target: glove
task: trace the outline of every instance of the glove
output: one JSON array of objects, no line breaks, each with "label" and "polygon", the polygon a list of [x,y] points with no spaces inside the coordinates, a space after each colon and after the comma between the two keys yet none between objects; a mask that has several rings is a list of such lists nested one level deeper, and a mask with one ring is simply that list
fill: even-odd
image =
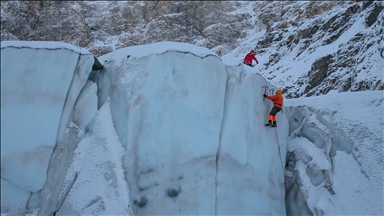
[{"label": "glove", "polygon": [[256,63],[259,64],[259,62]]},{"label": "glove", "polygon": [[266,97],[268,95],[264,94],[263,93],[263,97]]}]

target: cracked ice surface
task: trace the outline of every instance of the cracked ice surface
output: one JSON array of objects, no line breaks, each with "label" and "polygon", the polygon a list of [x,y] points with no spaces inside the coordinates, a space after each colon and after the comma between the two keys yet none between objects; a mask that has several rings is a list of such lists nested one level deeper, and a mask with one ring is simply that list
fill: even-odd
[{"label": "cracked ice surface", "polygon": [[[135,214],[270,214],[285,214],[282,165],[285,160],[285,140],[288,124],[283,115],[279,114],[280,126],[276,133],[274,129],[263,127],[273,103],[262,99],[263,90],[261,86],[266,85],[265,79],[256,74],[248,74],[242,66],[224,66],[222,60],[208,50],[197,46],[187,47],[180,47],[181,43],[160,43],[139,47],[126,48],[99,58],[105,65],[106,75],[112,84],[110,91],[112,116],[117,133],[127,152],[125,163],[127,170],[126,178],[129,184]],[[282,161],[280,160],[276,139],[280,139]],[[149,52],[145,56],[143,50],[162,50],[161,52]],[[249,92],[255,93],[255,97],[249,97]],[[169,47],[162,51],[164,46]]]},{"label": "cracked ice surface", "polygon": [[[101,57],[101,62],[107,62],[105,67],[112,80],[111,97],[111,109],[117,132],[127,152],[126,163],[128,180],[134,205],[135,214],[214,214],[215,188],[215,176],[216,172],[215,157],[219,142],[220,127],[222,119],[226,77],[223,64],[216,55],[209,55],[210,51],[203,48],[192,47],[198,51],[191,50],[186,53],[179,51],[167,51],[161,54],[151,53],[142,57],[142,49],[137,55],[137,47],[123,49],[118,53],[121,58],[117,57],[115,53]],[[161,43],[150,49],[143,45],[143,50],[160,50]],[[178,43],[170,43],[171,47]]]},{"label": "cracked ice surface", "polygon": [[[50,112],[41,113],[54,105],[42,103],[23,107],[28,112],[38,109],[35,113],[42,116],[28,126],[40,124],[51,140],[54,151],[47,155],[49,165],[28,167],[20,173],[44,171],[44,175],[29,175],[40,180],[46,179],[42,189],[34,193],[14,187],[8,187],[17,181],[3,178],[6,174],[13,175],[18,172],[5,172],[16,163],[2,163],[2,197],[9,197],[8,202],[2,201],[2,211],[7,208],[9,215],[16,212],[15,206],[20,207],[20,211],[38,209],[41,215],[96,214],[183,214],[195,215],[220,214],[285,214],[283,175],[286,146],[285,138],[288,132],[288,123],[282,112],[277,115],[279,127],[275,129],[263,127],[273,103],[262,98],[264,91],[262,86],[269,85],[259,74],[251,73],[240,65],[226,66],[218,56],[208,49],[181,43],[165,42],[122,49],[99,58],[105,68],[96,74],[96,84],[86,79],[91,71],[91,55],[65,60],[76,64],[53,65],[61,69],[71,67],[72,81],[66,82],[66,91],[58,93],[64,101],[53,109],[55,116],[49,116]],[[28,48],[24,45],[17,48],[13,46],[8,47],[26,53],[34,47],[43,52],[42,56],[30,54],[31,62],[50,68],[43,59],[52,52],[59,52],[64,60],[72,53],[70,47],[60,45],[58,49],[52,48],[52,44],[47,45],[49,49],[44,50],[42,45],[35,45]],[[52,93],[64,87],[50,83],[46,91]],[[55,120],[49,127],[43,123],[49,117]],[[2,142],[2,147],[11,148],[14,142]],[[40,76],[54,74],[47,71],[34,78],[37,84]],[[2,132],[14,129],[2,127]],[[37,132],[30,136],[41,138]],[[18,178],[25,185],[31,183]],[[37,128],[30,127],[28,133]],[[11,66],[16,68],[16,60]],[[5,92],[2,84],[2,97]]]},{"label": "cracked ice surface", "polygon": [[[299,177],[297,181],[301,183],[300,190],[304,195],[309,208],[313,213],[338,215],[345,214],[366,214],[379,215],[383,213],[383,121],[383,91],[368,91],[364,92],[351,92],[334,94],[302,99],[287,99],[286,114],[290,122],[290,135],[288,143],[288,151],[293,152],[296,162],[296,166],[289,168],[293,173],[294,177],[297,172]],[[297,199],[292,199],[291,203],[300,203]],[[354,201],[357,196],[359,205]],[[292,193],[287,189],[288,197]]]},{"label": "cracked ice surface", "polygon": [[[79,49],[67,44],[61,43],[7,42],[1,42],[1,149],[1,176],[2,180],[1,189],[2,203],[1,201],[2,210],[22,214],[32,193],[37,195],[44,186],[48,178],[47,173],[52,152],[59,138],[64,136],[65,132],[59,129],[67,122],[75,100],[87,79],[93,60],[89,52]],[[65,174],[65,169],[61,172]]]}]

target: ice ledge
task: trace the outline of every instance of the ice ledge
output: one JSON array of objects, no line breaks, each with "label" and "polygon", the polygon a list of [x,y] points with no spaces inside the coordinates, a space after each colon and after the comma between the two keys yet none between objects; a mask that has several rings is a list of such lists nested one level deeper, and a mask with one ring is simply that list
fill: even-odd
[{"label": "ice ledge", "polygon": [[155,54],[162,54],[171,51],[179,52],[184,53],[190,53],[196,56],[200,57],[215,56],[220,59],[218,55],[214,52],[204,47],[197,46],[195,45],[176,42],[172,42],[166,41],[168,42],[161,42],[150,44],[144,45],[134,46],[123,48],[107,54],[103,56],[103,58],[110,59],[115,59],[115,60],[119,59],[126,58],[128,54],[133,57],[143,57]]},{"label": "ice ledge", "polygon": [[74,46],[70,44],[60,42],[48,41],[44,42],[40,41],[2,41],[1,44],[1,49],[12,47],[13,48],[22,48],[41,49],[54,50],[61,49],[65,49],[73,51],[80,54],[87,55],[92,55],[88,50]]}]

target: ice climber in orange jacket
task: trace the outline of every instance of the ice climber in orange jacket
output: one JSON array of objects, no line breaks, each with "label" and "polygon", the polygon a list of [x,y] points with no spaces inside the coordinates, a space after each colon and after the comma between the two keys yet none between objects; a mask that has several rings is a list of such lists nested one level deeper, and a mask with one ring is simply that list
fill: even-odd
[{"label": "ice climber in orange jacket", "polygon": [[244,59],[243,63],[249,66],[253,67],[252,62],[254,59],[258,65],[258,63],[259,63],[256,57],[255,56],[255,51],[253,50],[251,50],[250,53],[247,54]]},{"label": "ice climber in orange jacket", "polygon": [[267,124],[264,125],[266,126],[277,127],[276,120],[276,114],[280,111],[281,111],[283,103],[282,91],[280,89],[278,90],[277,90],[276,94],[272,96],[267,96],[265,93],[263,96],[268,99],[274,102],[274,105],[271,111],[269,116],[269,120]]}]

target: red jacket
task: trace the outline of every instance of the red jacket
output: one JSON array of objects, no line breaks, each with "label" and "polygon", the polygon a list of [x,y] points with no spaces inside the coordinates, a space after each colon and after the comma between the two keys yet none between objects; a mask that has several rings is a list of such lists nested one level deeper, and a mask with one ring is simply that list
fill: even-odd
[{"label": "red jacket", "polygon": [[245,56],[244,60],[244,64],[248,64],[252,65],[252,60],[255,60],[258,64],[258,62],[257,58],[253,55],[249,55],[251,54],[249,53]]},{"label": "red jacket", "polygon": [[279,94],[275,94],[277,95],[270,96],[266,96],[267,99],[268,97],[268,99],[273,101],[274,102],[274,106],[279,107],[277,108],[282,108],[283,102],[283,97]]}]

